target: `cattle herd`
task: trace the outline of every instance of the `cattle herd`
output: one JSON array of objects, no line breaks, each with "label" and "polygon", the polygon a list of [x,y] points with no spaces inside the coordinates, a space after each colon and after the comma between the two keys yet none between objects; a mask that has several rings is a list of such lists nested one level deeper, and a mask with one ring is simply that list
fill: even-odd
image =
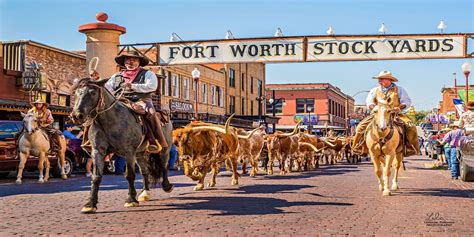
[{"label": "cattle herd", "polygon": [[[346,157],[348,162],[353,163],[360,162],[360,157],[352,153],[350,137],[321,137],[301,132],[298,123],[290,133],[283,133],[278,131],[273,134],[266,134],[264,128],[260,127],[250,131],[230,126],[231,116],[224,125],[219,125],[195,121],[182,128],[177,129],[173,131],[173,143],[177,146],[179,155],[184,168],[185,175],[198,182],[194,190],[202,190],[204,186],[204,180],[209,170],[211,170],[211,178],[208,183],[209,188],[215,186],[217,175],[221,166],[226,165],[227,169],[232,171],[232,185],[237,185],[239,176],[237,171],[238,165],[242,165],[242,172],[246,173],[247,164],[251,165],[250,176],[256,177],[260,162],[264,165],[268,175],[272,175],[274,163],[278,161],[281,175],[293,172],[314,170],[319,167],[319,163],[334,164]],[[266,149],[268,153],[268,161],[261,154]]]}]

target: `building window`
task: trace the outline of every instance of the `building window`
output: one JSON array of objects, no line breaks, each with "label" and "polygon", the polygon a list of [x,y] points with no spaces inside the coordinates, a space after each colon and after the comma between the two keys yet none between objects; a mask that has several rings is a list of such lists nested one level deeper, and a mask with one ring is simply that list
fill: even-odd
[{"label": "building window", "polygon": [[241,101],[241,114],[244,115],[245,115],[245,98],[242,98]]},{"label": "building window", "polygon": [[211,95],[212,93],[211,98],[212,98],[211,101],[212,105],[216,105],[216,98],[217,94],[216,91],[216,87],[215,85],[211,85]]},{"label": "building window", "polygon": [[169,96],[170,94],[169,90],[170,84],[169,82],[171,73],[168,73],[168,76],[165,77],[163,81],[165,82],[162,85],[162,94],[165,96]]},{"label": "building window", "polygon": [[183,82],[184,98],[185,100],[189,100],[190,98],[190,87],[189,78],[183,78]]},{"label": "building window", "polygon": [[47,92],[41,92],[41,99],[46,102],[46,103],[51,104],[51,93]]},{"label": "building window", "polygon": [[[314,99],[296,99],[296,111],[297,113],[301,113],[314,112]],[[312,108],[309,110],[307,109]]]},{"label": "building window", "polygon": [[229,69],[229,87],[231,87],[235,88],[235,70],[233,69]]},{"label": "building window", "polygon": [[218,101],[218,106],[223,107],[223,94],[222,89],[218,86],[216,86],[216,90]]},{"label": "building window", "polygon": [[202,99],[202,103],[203,103],[207,104],[208,102],[208,100],[207,95],[208,97],[207,90],[207,84],[203,83],[202,86],[202,93],[201,91]]},{"label": "building window", "polygon": [[258,80],[258,96],[261,96],[263,93],[263,84],[261,80]]},{"label": "building window", "polygon": [[179,90],[180,89],[179,84],[179,76],[176,74],[172,74],[172,89],[173,97],[178,98],[179,98],[180,95]]},{"label": "building window", "polygon": [[253,93],[253,77],[251,77],[250,82],[250,93],[254,94]]},{"label": "building window", "polygon": [[70,96],[68,95],[61,95],[60,93],[59,98],[59,105],[62,106],[70,106]]},{"label": "building window", "polygon": [[241,76],[241,90],[244,91],[245,87],[245,73],[242,73]]},{"label": "building window", "polygon": [[[279,102],[275,104],[275,113],[282,113],[282,109],[283,103],[281,99]],[[267,101],[266,106],[266,110],[267,114],[272,114],[273,112],[273,106],[269,103]]]},{"label": "building window", "polygon": [[250,103],[251,108],[250,109],[250,115],[253,115],[254,113],[254,103],[252,100]]},{"label": "building window", "polygon": [[229,114],[231,114],[235,113],[235,96],[230,96],[229,107]]}]

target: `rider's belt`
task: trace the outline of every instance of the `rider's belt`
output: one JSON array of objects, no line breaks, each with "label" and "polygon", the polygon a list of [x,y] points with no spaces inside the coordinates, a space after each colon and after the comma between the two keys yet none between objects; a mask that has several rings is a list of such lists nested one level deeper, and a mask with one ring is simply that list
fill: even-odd
[{"label": "rider's belt", "polygon": [[138,100],[146,98],[150,98],[152,93],[135,93],[137,92],[127,93],[125,91],[124,96],[124,97],[128,99],[133,102],[137,102]]}]

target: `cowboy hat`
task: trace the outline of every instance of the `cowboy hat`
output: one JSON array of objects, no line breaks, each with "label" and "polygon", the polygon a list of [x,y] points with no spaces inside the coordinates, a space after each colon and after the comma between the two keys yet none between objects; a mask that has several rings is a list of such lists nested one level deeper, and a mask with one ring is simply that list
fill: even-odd
[{"label": "cowboy hat", "polygon": [[376,79],[387,79],[393,82],[397,82],[399,80],[393,76],[391,72],[384,70],[385,71],[381,71],[377,76],[371,78]]},{"label": "cowboy hat", "polygon": [[45,102],[40,98],[38,98],[38,99],[30,104],[33,106],[35,106],[35,104],[43,104],[46,108],[48,105],[49,104]]},{"label": "cowboy hat", "polygon": [[132,51],[130,52],[128,51],[114,58],[117,64],[123,67],[125,67],[124,62],[125,64],[125,59],[128,57],[138,58],[140,62],[139,66],[143,66],[141,67],[148,65],[149,61],[149,60],[138,52],[136,51]]},{"label": "cowboy hat", "polygon": [[466,109],[473,110],[474,108],[474,101],[469,101],[466,106],[468,108]]},{"label": "cowboy hat", "polygon": [[450,123],[450,127],[460,127],[461,123],[460,121],[454,121],[451,125]]}]

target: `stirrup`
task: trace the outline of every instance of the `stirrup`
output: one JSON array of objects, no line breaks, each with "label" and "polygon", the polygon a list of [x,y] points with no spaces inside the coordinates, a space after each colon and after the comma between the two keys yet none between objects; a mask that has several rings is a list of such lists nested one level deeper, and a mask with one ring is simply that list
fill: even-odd
[{"label": "stirrup", "polygon": [[156,139],[154,140],[155,144],[152,144],[150,143],[147,148],[147,152],[150,153],[159,153],[162,149],[162,147],[159,142]]}]

